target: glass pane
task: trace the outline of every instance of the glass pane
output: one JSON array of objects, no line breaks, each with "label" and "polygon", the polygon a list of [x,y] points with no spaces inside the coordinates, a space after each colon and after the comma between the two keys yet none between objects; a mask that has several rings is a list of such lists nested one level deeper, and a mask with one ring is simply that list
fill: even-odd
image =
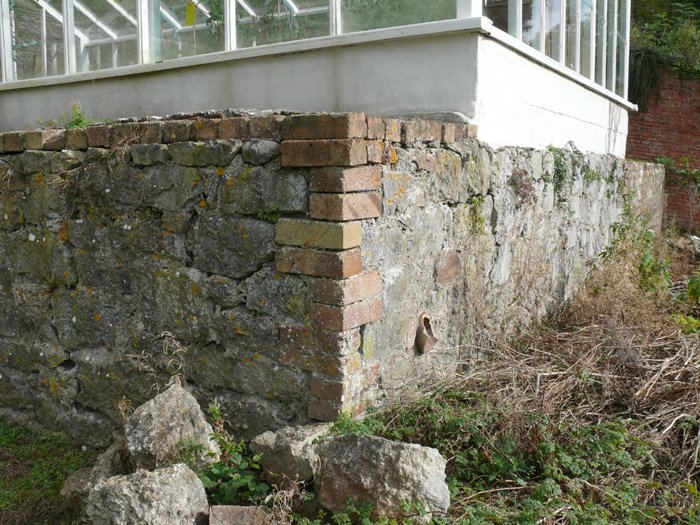
[{"label": "glass pane", "polygon": [[[483,14],[493,22],[494,26],[504,31],[508,32],[509,28],[508,24],[509,12],[509,0],[484,0]],[[518,0],[512,0],[515,4]]]},{"label": "glass pane", "polygon": [[593,0],[582,0],[581,25],[580,69],[580,72],[586,77],[591,78],[592,52],[591,46],[592,44],[592,33],[594,26],[594,21],[592,20],[593,10]]},{"label": "glass pane", "polygon": [[241,48],[330,35],[329,0],[247,0],[244,6],[241,2],[236,7],[237,25],[237,47]]},{"label": "glass pane", "polygon": [[121,0],[117,3],[113,0],[74,0],[74,21],[76,32],[86,36],[88,41],[81,42],[79,38],[76,44],[77,52],[77,62],[82,70],[97,70],[129,65],[137,64],[137,53],[136,0]]},{"label": "glass pane", "polygon": [[541,0],[523,0],[523,25],[522,30],[523,38],[523,42],[539,50],[541,47],[542,29],[541,22]]},{"label": "glass pane", "polygon": [[14,48],[13,53],[18,80],[36,78],[47,75],[52,76],[64,73],[64,62],[61,6],[60,2],[52,4],[52,8],[46,11],[32,0],[18,0],[10,4],[14,27]]},{"label": "glass pane", "polygon": [[606,88],[612,91],[614,88],[616,73],[615,60],[616,62],[616,18],[615,14],[616,8],[616,0],[608,0],[608,9],[607,40],[607,53],[606,76]]},{"label": "glass pane", "polygon": [[626,0],[618,0],[618,12],[617,35],[617,45],[616,74],[615,91],[619,96],[624,96],[624,83],[627,58],[627,53],[626,22],[627,18],[626,11]]},{"label": "glass pane", "polygon": [[561,45],[561,37],[562,33],[561,22],[561,4],[562,0],[546,0],[545,17],[546,36],[545,37],[545,53],[550,57],[559,60],[559,52]]},{"label": "glass pane", "polygon": [[224,50],[223,4],[221,0],[192,1],[180,0],[155,0],[154,5],[154,24],[157,29],[154,56],[156,61],[203,54]]},{"label": "glass pane", "polygon": [[343,33],[429,22],[456,18],[456,0],[433,0],[429,2],[422,0],[341,0],[341,9],[342,31]]},{"label": "glass pane", "polygon": [[566,37],[565,60],[565,65],[573,70],[578,71],[577,56],[579,49],[577,42],[579,27],[578,23],[577,2],[576,0],[566,0]]},{"label": "glass pane", "polygon": [[604,85],[606,49],[606,4],[605,0],[597,0],[596,15],[596,38],[595,59],[596,63],[595,68],[595,82],[600,85]]}]

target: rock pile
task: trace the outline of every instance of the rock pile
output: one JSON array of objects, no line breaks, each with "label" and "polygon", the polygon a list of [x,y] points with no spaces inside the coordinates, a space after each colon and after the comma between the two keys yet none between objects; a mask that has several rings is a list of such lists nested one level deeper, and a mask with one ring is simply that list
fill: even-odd
[{"label": "rock pile", "polygon": [[87,503],[87,514],[95,525],[124,525],[137,523],[151,525],[202,525],[208,523],[209,510],[205,489],[197,475],[184,463],[172,465],[186,443],[199,443],[194,459],[198,469],[219,460],[220,454],[219,446],[211,438],[212,430],[194,397],[176,382],[167,390],[141,406],[129,417],[126,427],[126,439],[118,441],[104,453],[92,469],[82,469],[69,478],[64,485],[62,495],[77,508]]},{"label": "rock pile", "polygon": [[[270,519],[263,510],[253,507],[209,507],[204,486],[196,474],[185,463],[172,464],[187,443],[199,443],[193,450],[196,468],[201,469],[219,460],[221,450],[211,438],[212,430],[193,396],[177,383],[139,408],[128,419],[125,430],[126,438],[118,441],[101,456],[95,467],[78,471],[66,481],[61,494],[76,507],[87,504],[87,514],[95,525],[124,525],[137,523],[147,525],[270,525]],[[375,514],[402,520],[408,515],[416,522],[428,520],[431,514],[444,513],[450,504],[449,490],[445,482],[445,459],[434,449],[412,444],[397,443],[374,436],[355,435],[329,436],[330,423],[303,427],[288,427],[276,432],[265,432],[251,442],[250,449],[263,457],[260,462],[266,480],[280,489],[287,489],[297,482],[315,481],[319,502],[332,512],[344,512],[349,499],[361,504],[373,504]]]}]

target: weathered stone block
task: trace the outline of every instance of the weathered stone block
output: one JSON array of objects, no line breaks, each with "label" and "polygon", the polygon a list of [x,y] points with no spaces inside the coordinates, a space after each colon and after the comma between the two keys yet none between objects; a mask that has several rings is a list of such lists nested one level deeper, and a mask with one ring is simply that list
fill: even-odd
[{"label": "weathered stone block", "polygon": [[138,523],[144,525],[202,525],[208,522],[209,508],[204,487],[196,474],[183,464],[179,464],[153,472],[141,471],[125,476],[115,476],[97,484],[90,492],[87,514],[95,525],[125,525]]},{"label": "weathered stone block", "polygon": [[333,401],[341,404],[346,393],[347,387],[346,383],[341,381],[332,382],[328,381],[323,381],[315,378],[310,381],[310,389],[311,395],[318,399],[322,400]]},{"label": "weathered stone block", "polygon": [[292,348],[289,348],[282,354],[281,359],[282,364],[331,377],[344,378],[353,373],[357,372],[361,367],[361,358],[360,354],[356,353],[345,356],[334,356],[330,355],[309,353],[305,351]]},{"label": "weathered stone block", "polygon": [[190,140],[195,141],[203,141],[212,140],[218,138],[218,129],[220,121],[219,119],[204,119],[200,120],[195,120],[193,124],[192,124]]},{"label": "weathered stone block", "polygon": [[248,137],[249,118],[243,117],[235,117],[231,118],[227,118],[221,119],[219,123],[218,136],[221,139],[244,139]]},{"label": "weathered stone block", "polygon": [[380,117],[370,116],[366,116],[367,130],[367,138],[370,140],[378,140],[383,141],[385,138],[385,125],[384,120]]},{"label": "weathered stone block", "polygon": [[87,133],[85,129],[70,129],[66,131],[66,141],[65,146],[67,149],[84,150],[88,148],[88,142]]},{"label": "weathered stone block", "polygon": [[385,127],[385,140],[389,142],[400,143],[401,139],[402,128],[401,121],[397,119],[387,119],[383,119]]},{"label": "weathered stone block", "polygon": [[249,134],[251,138],[255,138],[279,140],[282,129],[282,123],[286,117],[279,115],[270,115],[268,116],[259,116],[251,118],[249,124]]},{"label": "weathered stone block", "polygon": [[209,525],[270,525],[271,522],[267,514],[262,508],[254,506],[215,505],[210,507]]},{"label": "weathered stone block", "polygon": [[85,130],[87,135],[88,145],[90,147],[106,148],[110,147],[110,126],[104,125],[98,126],[90,126]]},{"label": "weathered stone block", "polygon": [[313,218],[334,221],[349,221],[363,219],[381,217],[383,208],[381,192],[367,192],[365,193],[337,194],[325,193],[312,193],[310,199],[310,216]]},{"label": "weathered stone block", "polygon": [[200,167],[209,165],[220,166],[227,166],[231,162],[235,155],[241,151],[242,145],[241,141],[235,140],[217,140],[208,142],[181,142],[170,144],[167,148],[175,163],[186,166],[196,166]]},{"label": "weathered stone block", "polygon": [[241,219],[226,219],[215,216],[203,217],[188,230],[188,245],[192,253],[194,266],[200,270],[230,277],[239,278],[249,275],[274,258],[274,237],[275,225],[269,222],[245,218]]},{"label": "weathered stone block", "polygon": [[226,180],[219,185],[218,198],[224,213],[236,213],[258,215],[270,214],[272,220],[274,213],[289,212],[306,212],[308,208],[308,191],[306,179],[302,174],[296,171],[281,170],[273,164],[269,166],[262,166],[251,168],[236,159],[231,167],[225,171]]},{"label": "weathered stone block", "polygon": [[113,147],[124,147],[136,141],[137,139],[136,124],[131,122],[127,122],[125,123],[119,123],[111,125],[110,140],[110,145]]},{"label": "weathered stone block", "polygon": [[190,140],[192,123],[191,121],[183,120],[176,120],[174,121],[167,121],[163,122],[162,134],[163,134],[163,143],[173,143],[182,142]]},{"label": "weathered stone block", "polygon": [[382,170],[381,166],[365,166],[353,168],[325,167],[311,169],[310,191],[321,192],[342,193],[366,191],[376,191],[381,188],[382,174]]},{"label": "weathered stone block", "polygon": [[142,122],[136,124],[135,129],[137,140],[139,144],[149,144],[162,142],[163,136],[163,122]]},{"label": "weathered stone block", "polygon": [[351,329],[380,319],[382,314],[382,302],[380,298],[375,298],[342,306],[337,306],[320,304],[313,307],[311,311],[311,324],[316,328],[337,331],[342,331]]},{"label": "weathered stone block", "polygon": [[14,153],[23,151],[24,147],[22,137],[22,133],[16,132],[8,132],[1,135],[4,152],[9,153]]},{"label": "weathered stone block", "polygon": [[169,161],[171,157],[167,146],[163,144],[135,144],[130,147],[130,151],[133,164],[141,166],[149,166],[158,164],[162,164]]},{"label": "weathered stone block", "polygon": [[61,174],[79,167],[84,164],[86,155],[84,152],[73,150],[67,150],[56,153],[51,160],[51,171],[54,173]]},{"label": "weathered stone block", "polygon": [[335,305],[339,306],[351,304],[378,295],[381,291],[381,276],[376,272],[369,272],[354,276],[348,279],[339,280],[325,279],[317,279],[312,288],[312,297],[316,302],[331,305]]},{"label": "weathered stone block", "polygon": [[325,353],[329,355],[348,355],[358,351],[361,343],[361,337],[359,329],[355,329],[343,332],[336,332],[321,330],[306,326],[298,327],[288,327],[284,326],[280,328],[280,346],[285,347],[295,348],[299,350],[303,350],[308,353],[319,352]]},{"label": "weathered stone block", "polygon": [[281,147],[279,143],[274,141],[260,140],[255,140],[244,143],[242,151],[242,156],[245,161],[255,165],[261,165],[266,163],[280,155]]},{"label": "weathered stone block", "polygon": [[42,131],[29,131],[23,133],[23,144],[25,150],[39,150],[43,149]]},{"label": "weathered stone block", "polygon": [[286,118],[283,125],[283,136],[285,140],[304,140],[365,138],[367,134],[367,125],[364,113],[345,113],[341,114],[295,115]]},{"label": "weathered stone block", "polygon": [[308,249],[285,247],[277,253],[277,271],[321,277],[346,278],[362,272],[362,259],[360,250],[356,248],[339,252],[327,252]]},{"label": "weathered stone block", "polygon": [[282,165],[287,166],[355,166],[367,163],[367,150],[363,140],[287,140],[282,143]]},{"label": "weathered stone block", "polygon": [[362,231],[361,222],[335,223],[294,219],[284,219],[277,223],[276,234],[276,243],[284,245],[310,247],[333,250],[344,250],[360,246],[362,241]]},{"label": "weathered stone block", "polygon": [[438,285],[446,284],[455,278],[461,270],[461,267],[458,253],[454,250],[450,250],[445,252],[441,253],[436,264],[436,281]]},{"label": "weathered stone block", "polygon": [[342,404],[331,401],[316,399],[311,399],[309,402],[308,413],[308,417],[314,420],[321,421],[335,422],[343,412]]},{"label": "weathered stone block", "polygon": [[367,162],[375,164],[393,164],[398,161],[398,157],[394,147],[389,144],[389,143],[381,141],[366,141],[367,153]]},{"label": "weathered stone block", "polygon": [[48,174],[51,170],[51,160],[55,153],[35,150],[28,151],[25,151],[21,156],[23,171],[25,175],[32,175],[38,173]]}]

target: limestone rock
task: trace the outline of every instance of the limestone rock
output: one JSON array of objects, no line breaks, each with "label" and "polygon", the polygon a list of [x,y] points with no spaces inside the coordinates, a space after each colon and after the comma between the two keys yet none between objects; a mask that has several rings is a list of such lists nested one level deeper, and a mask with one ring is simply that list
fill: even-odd
[{"label": "limestone rock", "polygon": [[262,434],[253,439],[250,444],[250,450],[256,454],[262,454],[260,464],[267,481],[281,488],[288,488],[293,481],[310,481],[318,467],[319,459],[313,441],[319,437],[329,433],[332,424],[325,423],[300,427],[286,427],[276,432],[269,431]]},{"label": "limestone rock", "polygon": [[346,435],[327,438],[321,441],[318,448],[320,467],[316,479],[317,492],[320,504],[332,511],[343,511],[349,498],[358,503],[372,503],[377,514],[397,518],[402,518],[402,501],[421,506],[428,512],[445,512],[450,504],[449,490],[445,482],[445,472],[446,460],[434,449],[414,444],[397,443],[376,436]]},{"label": "limestone rock", "polygon": [[117,475],[124,475],[129,473],[128,452],[124,438],[117,441],[100,456],[94,467],[80,469],[66,479],[60,493],[72,508],[78,509],[84,507],[91,488],[104,480]]},{"label": "limestone rock", "polygon": [[696,258],[700,258],[700,237],[699,237],[691,235],[689,237],[692,245],[694,254]]},{"label": "limestone rock", "polygon": [[129,417],[126,427],[126,438],[133,468],[152,469],[167,465],[175,456],[182,443],[195,441],[203,446],[202,450],[196,452],[194,458],[198,468],[214,463],[220,458],[220,448],[210,437],[213,431],[211,426],[206,420],[195,398],[176,382],[169,389],[142,405]]},{"label": "limestone rock", "polygon": [[210,508],[210,512],[209,525],[268,525],[270,521],[265,511],[258,507],[248,506],[241,506],[217,505]]},{"label": "limestone rock", "polygon": [[281,146],[278,142],[262,140],[248,142],[244,145],[242,151],[242,156],[245,161],[255,165],[263,165],[281,154]]},{"label": "limestone rock", "polygon": [[130,475],[112,477],[99,483],[89,493],[87,513],[94,525],[130,525],[134,524],[147,525],[203,525],[207,523],[208,505],[204,487],[195,473],[182,463],[152,472],[142,470]]}]

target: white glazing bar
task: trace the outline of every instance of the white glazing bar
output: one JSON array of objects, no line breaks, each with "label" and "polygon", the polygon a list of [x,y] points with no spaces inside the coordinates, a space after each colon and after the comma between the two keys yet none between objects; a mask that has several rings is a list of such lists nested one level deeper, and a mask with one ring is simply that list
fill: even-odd
[{"label": "white glazing bar", "polygon": [[611,91],[615,92],[615,87],[617,67],[617,31],[618,9],[618,0],[608,0],[609,5],[608,10],[610,6],[610,2],[612,2],[612,20],[608,16],[608,24],[610,28],[607,33],[608,37],[608,43],[607,47],[608,55],[606,82],[606,87]]},{"label": "white glazing bar", "polygon": [[235,50],[237,46],[236,17],[236,6],[237,0],[224,0],[224,30],[225,50]]},{"label": "white glazing bar", "polygon": [[1,71],[2,81],[7,82],[15,80],[14,70],[12,67],[13,62],[12,49],[11,23],[10,21],[11,13],[9,4],[9,0],[0,0],[0,51]]},{"label": "white glazing bar", "polygon": [[[546,4],[545,0],[533,0],[533,16],[539,16],[540,30],[539,39],[537,42],[537,46],[533,46],[537,49],[542,53],[545,53],[546,36],[547,32],[546,23]],[[537,6],[537,11],[535,15],[535,6]]]},{"label": "white glazing bar", "polygon": [[79,68],[78,68],[80,72],[84,72],[89,71],[90,67],[89,66],[90,62],[88,49],[85,45],[85,42],[81,39],[78,51],[78,56],[80,57],[79,64]]},{"label": "white glazing bar", "polygon": [[606,86],[607,62],[607,26],[608,0],[597,0],[597,3],[600,8],[596,21],[596,32],[599,32],[600,39],[596,44],[596,65],[595,82],[604,87]]},{"label": "white glazing bar", "polygon": [[481,17],[483,12],[482,0],[456,0],[456,18],[470,18]]},{"label": "white glazing bar", "polygon": [[137,0],[137,37],[138,59],[138,64],[145,64],[151,62],[152,46],[152,30],[151,18],[149,15],[149,7],[151,3],[149,0]]},{"label": "white glazing bar", "polygon": [[[566,34],[566,16],[567,0],[554,0],[555,2],[559,2],[559,48],[551,55],[554,57],[558,57],[558,61],[562,64],[566,65],[566,47],[567,43]],[[554,31],[555,20],[552,20],[553,26],[552,30]]]},{"label": "white glazing bar", "polygon": [[589,71],[583,73],[590,79],[595,80],[596,65],[596,59],[597,53],[596,48],[597,42],[596,38],[597,24],[597,1],[593,0],[591,3],[591,19],[590,42],[590,58]]},{"label": "white glazing bar", "polygon": [[523,0],[510,0],[508,7],[508,33],[522,42],[523,8]]},{"label": "white glazing bar", "polygon": [[625,20],[624,18],[625,26],[625,46],[624,61],[625,59],[624,68],[623,92],[621,95],[628,101],[629,89],[629,60],[630,48],[631,26],[631,0],[623,0],[625,7]]},{"label": "white glazing bar", "polygon": [[112,55],[112,67],[118,67],[119,52],[117,43],[115,42],[116,43],[112,43],[111,47]]},{"label": "white glazing bar", "polygon": [[76,35],[74,21],[74,9],[73,0],[62,0],[63,31],[64,53],[64,70],[65,74],[72,74],[77,72],[76,53],[76,42],[75,44]]},{"label": "white glazing bar", "polygon": [[238,0],[238,2],[248,14],[250,17],[257,18],[258,16],[256,12],[251,8],[245,0]]},{"label": "white glazing bar", "polygon": [[337,35],[342,34],[341,2],[341,0],[329,0],[329,11],[330,31],[330,35]]},{"label": "white glazing bar", "polygon": [[117,38],[117,34],[108,26],[100,21],[94,13],[89,9],[85,6],[81,4],[78,0],[73,0],[75,8],[82,13],[92,22],[110,37],[113,38]]},{"label": "white glazing bar", "polygon": [[582,30],[581,26],[582,22],[582,0],[575,0],[575,20],[573,20],[575,34],[574,35],[574,45],[575,49],[574,60],[574,68],[576,72],[581,72],[581,40]]},{"label": "white glazing bar", "polygon": [[48,55],[47,50],[47,16],[46,9],[42,7],[41,12],[41,47],[40,49],[41,53],[42,75],[44,77],[46,77],[48,72],[48,64],[47,59]]}]

